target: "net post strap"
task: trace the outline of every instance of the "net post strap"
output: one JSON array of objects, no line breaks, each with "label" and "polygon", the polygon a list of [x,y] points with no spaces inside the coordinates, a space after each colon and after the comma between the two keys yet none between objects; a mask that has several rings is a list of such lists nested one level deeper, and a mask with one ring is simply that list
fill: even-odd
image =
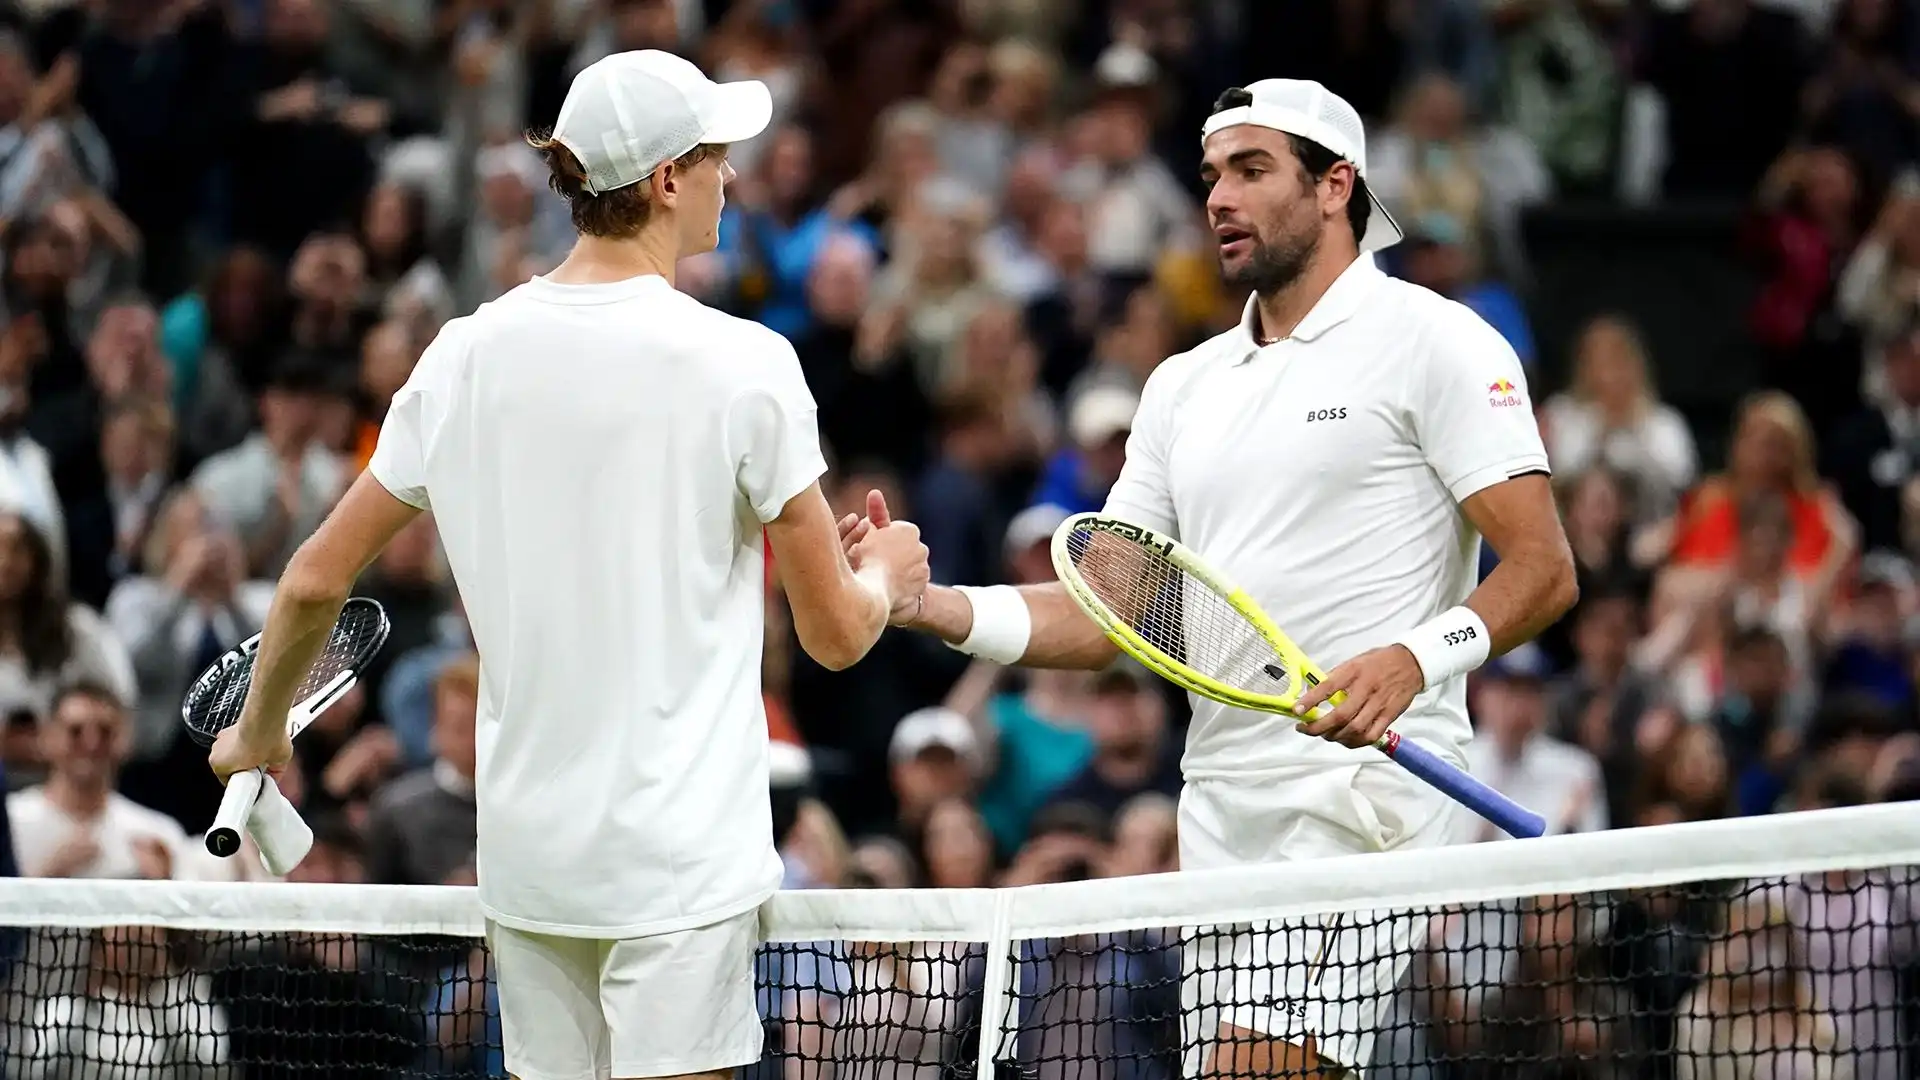
[{"label": "net post strap", "polygon": [[1016,978],[1012,919],[1014,890],[994,890],[986,949],[975,1078],[979,1080],[992,1080],[996,1076],[995,1061],[1003,1049],[1003,1040],[1011,1039],[1018,1028],[1018,1017],[1014,1016],[1014,1000],[1011,992]]},{"label": "net post strap", "polygon": [[[1143,926],[1205,926],[1334,914],[1362,905],[1384,909],[1481,903],[1514,897],[1920,864],[1920,808],[1908,803],[1869,806],[1268,865],[994,890],[804,890],[776,893],[763,908],[763,932],[769,942],[863,941],[988,943],[1115,932]],[[474,887],[21,879],[0,879],[0,926],[77,927],[148,925],[190,930],[484,936],[484,919]]]}]

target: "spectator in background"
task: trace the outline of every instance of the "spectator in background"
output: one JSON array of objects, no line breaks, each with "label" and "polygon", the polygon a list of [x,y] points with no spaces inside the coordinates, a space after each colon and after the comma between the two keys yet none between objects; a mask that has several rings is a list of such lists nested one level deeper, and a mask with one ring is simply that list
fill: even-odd
[{"label": "spectator in background", "polygon": [[25,428],[32,400],[31,382],[34,365],[44,360],[44,339],[34,319],[21,319],[10,323],[0,335],[0,505],[18,511],[46,535],[62,575],[66,573],[67,525],[60,492],[56,489],[51,455]]},{"label": "spectator in background", "polygon": [[1732,566],[1739,542],[1739,508],[1755,496],[1771,494],[1784,500],[1791,525],[1787,556],[1787,569],[1797,576],[1832,580],[1858,549],[1858,526],[1816,472],[1813,438],[1806,415],[1790,396],[1777,392],[1763,392],[1750,396],[1738,410],[1726,471],[1702,481],[1682,496],[1676,513],[1636,538],[1636,561],[1647,563],[1664,559],[1671,563],[1665,574],[1698,579],[1698,572],[1723,570]]},{"label": "spectator in background", "polygon": [[247,576],[245,554],[237,535],[212,523],[191,491],[173,494],[161,514],[146,556],[151,571],[124,579],[114,590],[105,611],[108,623],[130,654],[140,690],[136,711],[136,739],[122,789],[139,801],[171,815],[194,833],[210,827],[224,787],[202,767],[206,751],[186,736],[180,721],[180,705],[192,680],[226,652],[262,629],[273,594],[273,582]]},{"label": "spectator in background", "polygon": [[1641,785],[1624,820],[1640,825],[1722,819],[1734,810],[1732,780],[1722,741],[1711,724],[1682,723],[1642,738]]},{"label": "spectator in background", "polygon": [[1883,551],[1869,554],[1861,562],[1853,596],[1830,631],[1831,649],[1823,669],[1822,690],[1828,695],[1866,695],[1901,713],[1913,714],[1917,703],[1913,673],[1910,669],[1908,623],[1915,611],[1915,584],[1911,562],[1897,554]]},{"label": "spectator in background", "polygon": [[1394,123],[1369,141],[1367,184],[1403,220],[1419,220],[1430,214],[1442,215],[1454,223],[1452,242],[1461,247],[1469,265],[1498,268],[1502,277],[1515,278],[1525,270],[1520,252],[1519,215],[1522,208],[1549,195],[1551,181],[1532,143],[1505,129],[1476,129],[1469,121],[1468,103],[1458,83],[1441,72],[1430,72],[1413,81],[1402,94]]},{"label": "spectator in background", "polygon": [[1100,872],[1103,877],[1121,877],[1172,872],[1178,869],[1177,818],[1177,800],[1157,792],[1148,792],[1134,797],[1124,804],[1114,820],[1113,841]]},{"label": "spectator in background", "polygon": [[869,305],[875,264],[874,247],[851,231],[839,231],[823,239],[806,282],[810,320],[807,331],[793,343],[817,404],[822,439],[841,460],[884,460],[911,471],[924,465],[932,410],[913,370],[895,354],[865,358],[857,350],[856,332]]},{"label": "spectator in background", "polygon": [[979,810],[965,798],[948,798],[937,804],[928,815],[921,841],[927,888],[986,888],[993,884],[996,875],[994,841]]},{"label": "spectator in background", "polygon": [[327,54],[330,8],[323,0],[267,0],[260,38],[239,56],[234,78],[246,111],[239,132],[247,151],[231,161],[235,235],[283,256],[291,256],[309,234],[349,218],[373,182],[368,140],[387,131],[394,118],[388,102],[355,90]]},{"label": "spectator in background", "polygon": [[[1489,663],[1479,674],[1474,694],[1475,739],[1467,746],[1467,766],[1473,775],[1520,804],[1538,809],[1546,818],[1547,834],[1603,831],[1609,824],[1607,793],[1598,759],[1586,749],[1548,734],[1547,660],[1537,647],[1527,643]],[[1493,825],[1480,821],[1480,841],[1501,836]]]},{"label": "spectator in background", "polygon": [[1915,37],[1920,18],[1912,5],[1898,0],[1838,0],[1827,30],[1824,55],[1803,91],[1803,106],[1808,125],[1885,175],[1920,160],[1920,38]]},{"label": "spectator in background", "polygon": [[275,581],[299,543],[312,533],[343,490],[347,476],[339,458],[319,443],[322,402],[328,386],[326,361],[311,352],[292,352],[275,368],[259,396],[260,429],[237,446],[208,459],[194,472],[190,484],[215,520],[238,532],[247,551],[249,576]]},{"label": "spectator in background", "polygon": [[99,454],[106,480],[105,490],[99,497],[70,503],[69,547],[72,554],[71,576],[75,594],[91,602],[105,603],[114,585],[142,569],[144,549],[160,513],[174,465],[176,430],[171,410],[164,400],[134,395],[111,401],[102,417]]},{"label": "spectator in background", "polygon": [[1411,221],[1405,246],[1399,253],[1406,279],[1467,306],[1501,334],[1514,349],[1523,367],[1531,372],[1537,359],[1532,331],[1516,293],[1503,284],[1485,278],[1480,270],[1481,258],[1468,244],[1465,230],[1457,217],[1445,211],[1430,211]]},{"label": "spectator in background", "polygon": [[1084,192],[1088,211],[1089,262],[1107,282],[1109,294],[1123,294],[1150,280],[1164,251],[1200,245],[1201,210],[1161,158],[1151,152],[1154,106],[1157,90],[1149,60],[1146,71],[1110,71],[1100,80],[1087,116],[1089,156],[1062,180],[1069,191]]},{"label": "spectator in background", "polygon": [[862,224],[842,222],[816,201],[812,137],[804,128],[788,125],[771,133],[753,187],[753,205],[729,205],[723,212],[719,246],[714,254],[724,265],[720,281],[724,293],[710,297],[717,306],[743,317],[751,317],[794,341],[803,340],[813,320],[807,304],[808,278],[825,242],[845,230],[864,241],[873,242],[871,230]]},{"label": "spectator in background", "polygon": [[254,421],[253,396],[264,384],[285,343],[287,298],[282,269],[262,250],[243,246],[231,249],[216,262],[202,289],[182,294],[166,306],[161,315],[160,333],[175,392],[171,400],[181,419],[181,457],[189,467],[244,440]]},{"label": "spectator in background", "polygon": [[1121,386],[1097,386],[1089,389],[1072,404],[1067,423],[1072,445],[1057,452],[1049,462],[1032,499],[1035,505],[1055,505],[1071,514],[1100,510],[1126,459],[1126,444],[1140,400],[1137,390]]},{"label": "spectator in background", "polygon": [[1769,892],[1757,891],[1734,897],[1727,915],[1727,922],[1708,949],[1696,984],[1680,1004],[1675,1041],[1676,1080],[1719,1080],[1741,1076],[1826,1078],[1851,1075],[1836,1057],[1837,1035],[1830,1015],[1815,1006],[1803,940],[1793,931],[1784,908],[1774,903]]},{"label": "spectator in background", "polygon": [[1697,462],[1692,434],[1679,412],[1660,400],[1652,382],[1646,347],[1635,328],[1621,316],[1600,316],[1586,323],[1575,344],[1571,386],[1547,400],[1543,428],[1550,459],[1557,475],[1580,474],[1595,465],[1605,465],[1627,482],[1636,496],[1629,520],[1649,522],[1671,511],[1679,496],[1696,480]]},{"label": "spectator in background", "polygon": [[425,195],[417,188],[391,181],[376,185],[367,196],[359,218],[358,241],[367,258],[367,296],[359,306],[405,320],[421,330],[433,330],[454,315],[454,299],[449,279],[431,252]]},{"label": "spectator in background", "polygon": [[27,1044],[18,1050],[24,1080],[46,1080],[88,1072],[120,1078],[163,1077],[167,1080],[212,1080],[229,1068],[228,1015],[214,997],[211,977],[188,966],[181,933],[164,928],[115,926],[96,929],[89,935],[83,984],[73,991],[32,1002],[32,1017],[24,1030]]},{"label": "spectator in background", "polygon": [[1885,400],[1890,390],[1880,351],[1909,330],[1920,307],[1920,167],[1906,170],[1896,179],[1872,225],[1845,263],[1836,283],[1835,304],[1838,313],[1860,332],[1863,342],[1864,377],[1860,388],[1870,404]]},{"label": "spectator in background", "polygon": [[1580,748],[1599,762],[1605,782],[1605,805],[1612,809],[1626,806],[1634,778],[1634,732],[1642,717],[1664,692],[1658,680],[1635,665],[1633,650],[1643,631],[1641,596],[1616,582],[1582,587],[1582,597],[1571,615],[1572,669],[1548,681],[1546,731],[1563,742]]},{"label": "spectator in background", "polygon": [[1091,354],[1076,359],[1085,361],[1084,367],[1063,387],[1050,387],[1066,401],[1076,405],[1086,393],[1101,387],[1117,387],[1138,396],[1147,380],[1163,361],[1180,351],[1179,332],[1169,297],[1157,284],[1136,287],[1126,298],[1120,317],[1096,336]]},{"label": "spectator in background", "polygon": [[1904,327],[1885,335],[1879,360],[1883,391],[1878,400],[1863,406],[1833,431],[1824,471],[1833,480],[1843,504],[1859,523],[1864,551],[1899,551],[1906,547],[1903,511],[1906,489],[1920,477],[1920,305],[1917,301]]},{"label": "spectator in background", "polygon": [[1833,314],[1835,270],[1844,263],[1864,229],[1862,180],[1853,161],[1838,148],[1824,146],[1787,151],[1769,170],[1759,187],[1743,240],[1764,281],[1749,310],[1749,329],[1762,354],[1761,382],[1792,394],[1819,430],[1825,430],[1842,416],[1856,396],[1862,375],[1853,369],[1861,360],[1858,344],[1844,335]]},{"label": "spectator in background", "polygon": [[1053,791],[1047,800],[1048,808],[1063,803],[1082,803],[1092,807],[1109,821],[1131,797],[1150,791],[1177,797],[1181,789],[1180,744],[1169,732],[1167,703],[1154,679],[1137,662],[1123,656],[1093,679],[1087,708],[1088,730],[1093,739],[1093,753],[1082,771]]},{"label": "spectator in background", "polygon": [[479,694],[479,657],[470,653],[442,667],[435,686],[434,761],[430,767],[403,775],[378,792],[372,800],[365,830],[369,879],[378,884],[450,884],[458,873],[471,876],[476,822],[474,794],[476,713]]},{"label": "spectator in background", "polygon": [[1761,625],[1736,631],[1726,647],[1726,688],[1708,722],[1719,736],[1733,784],[1736,811],[1742,814],[1770,813],[1784,788],[1782,781],[1801,745],[1801,729],[1806,717],[1793,715],[1788,695],[1793,686],[1788,647],[1777,633]]},{"label": "spectator in background", "polygon": [[7,810],[22,875],[32,877],[145,879],[168,879],[186,838],[178,823],[166,815],[139,805],[114,790],[131,737],[127,711],[110,688],[77,682],[60,693],[40,725],[41,752],[48,768],[45,783],[9,794]]},{"label": "spectator in background", "polygon": [[897,349],[929,397],[939,398],[962,373],[951,370],[948,362],[953,346],[977,312],[995,298],[981,274],[975,249],[985,222],[983,201],[957,180],[942,178],[922,184],[896,218],[890,261],[874,284],[871,307],[863,319],[856,341],[856,363],[875,367]]},{"label": "spectator in background", "polygon": [[949,695],[946,706],[968,720],[974,729],[981,776],[976,802],[999,855],[1009,857],[1025,842],[1028,823],[1053,793],[1085,770],[1094,752],[1094,742],[1087,730],[1089,705],[1084,672],[1025,671],[1026,685],[1020,692],[1004,687],[1009,670],[985,661],[974,661]]},{"label": "spectator in background", "polygon": [[121,704],[135,700],[136,679],[126,650],[99,614],[86,606],[70,602],[54,571],[53,558],[46,538],[18,514],[0,511],[0,716],[23,711],[42,717],[52,706],[60,685],[82,681],[105,688]]},{"label": "spectator in background", "polygon": [[1011,421],[1002,405],[982,394],[950,401],[941,409],[936,457],[915,486],[915,515],[930,550],[935,552],[932,579],[944,584],[985,584],[998,574],[997,561],[991,557],[1004,531],[999,522],[1007,520],[1002,493],[1005,478],[1018,453]]},{"label": "spectator in background", "polygon": [[889,750],[892,784],[898,808],[897,831],[904,837],[918,837],[926,828],[933,809],[946,799],[971,797],[981,779],[982,763],[975,729],[965,716],[942,705],[917,710],[900,719],[894,730]]},{"label": "spectator in background", "polygon": [[423,342],[408,320],[391,318],[373,328],[363,340],[360,355],[358,386],[364,405],[357,424],[353,455],[353,471],[364,470],[369,462],[378,437],[379,428],[394,395],[404,384],[423,351]]}]

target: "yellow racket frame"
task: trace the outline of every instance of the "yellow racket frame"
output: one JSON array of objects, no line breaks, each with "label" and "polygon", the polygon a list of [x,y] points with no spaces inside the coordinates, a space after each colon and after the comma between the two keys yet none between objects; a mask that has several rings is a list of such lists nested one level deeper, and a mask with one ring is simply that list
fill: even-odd
[{"label": "yellow racket frame", "polygon": [[[1250,597],[1180,542],[1137,525],[1097,513],[1081,513],[1066,519],[1055,532],[1050,545],[1053,566],[1068,593],[1115,645],[1160,676],[1190,692],[1220,703],[1262,712],[1292,715],[1301,688],[1316,685],[1326,675]],[[1223,683],[1169,656],[1132,628],[1099,598],[1073,563],[1067,539],[1081,529],[1110,534],[1155,552],[1223,599],[1262,634],[1288,672],[1289,692],[1278,695],[1255,693]],[[1344,693],[1335,693],[1328,706],[1344,701]]]}]

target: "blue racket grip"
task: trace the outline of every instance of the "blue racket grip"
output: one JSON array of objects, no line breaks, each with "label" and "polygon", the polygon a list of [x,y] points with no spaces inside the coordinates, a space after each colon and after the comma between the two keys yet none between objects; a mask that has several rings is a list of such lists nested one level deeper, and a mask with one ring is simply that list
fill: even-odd
[{"label": "blue racket grip", "polygon": [[1516,838],[1529,839],[1543,836],[1546,826],[1545,819],[1539,814],[1522,806],[1416,743],[1389,732],[1377,745],[1389,757],[1413,774]]}]

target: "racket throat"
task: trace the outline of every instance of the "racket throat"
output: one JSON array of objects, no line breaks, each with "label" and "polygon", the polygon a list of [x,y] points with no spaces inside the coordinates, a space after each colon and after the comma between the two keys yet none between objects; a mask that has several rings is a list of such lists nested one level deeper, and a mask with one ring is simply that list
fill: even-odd
[{"label": "racket throat", "polygon": [[336,675],[310,699],[295,708],[288,718],[288,731],[290,736],[298,734],[316,718],[339,700],[352,688],[356,681],[355,673],[349,669]]}]

